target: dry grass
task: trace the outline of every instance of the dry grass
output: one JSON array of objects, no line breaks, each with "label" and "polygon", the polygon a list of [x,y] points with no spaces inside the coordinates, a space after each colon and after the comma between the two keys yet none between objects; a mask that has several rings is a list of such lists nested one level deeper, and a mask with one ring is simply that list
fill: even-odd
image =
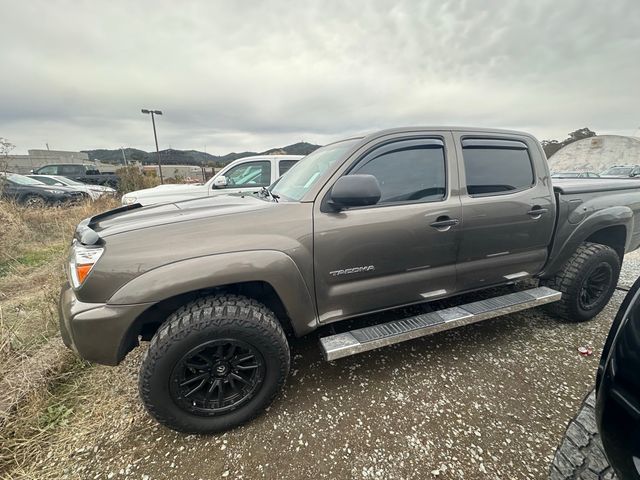
[{"label": "dry grass", "polygon": [[59,383],[88,368],[86,364],[75,359],[61,344],[57,323],[57,301],[66,253],[76,225],[82,219],[119,205],[114,198],[66,208],[24,208],[10,203],[0,202],[0,384],[1,394],[0,407],[4,407],[0,421],[0,476],[7,478],[43,478],[29,473],[30,465],[46,447],[49,438],[64,426],[74,409],[65,405],[72,396],[72,390]]}]

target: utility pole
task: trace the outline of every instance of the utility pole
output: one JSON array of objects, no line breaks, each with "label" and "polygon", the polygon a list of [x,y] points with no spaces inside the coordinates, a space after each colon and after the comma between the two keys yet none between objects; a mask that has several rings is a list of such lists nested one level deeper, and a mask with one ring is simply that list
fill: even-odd
[{"label": "utility pole", "polygon": [[161,162],[158,144],[154,115],[162,115],[162,111],[154,110],[143,109],[140,111],[144,114],[150,114],[151,116],[153,128],[155,142],[157,155],[157,160],[161,184],[163,184],[163,178]]},{"label": "utility pole", "polygon": [[124,149],[123,147],[120,147],[122,154],[125,168],[126,166],[127,168],[128,164]]}]

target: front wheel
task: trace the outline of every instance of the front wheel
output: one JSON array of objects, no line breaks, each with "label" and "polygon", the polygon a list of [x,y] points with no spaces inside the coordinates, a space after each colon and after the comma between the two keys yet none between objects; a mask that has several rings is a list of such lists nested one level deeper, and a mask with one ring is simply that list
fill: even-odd
[{"label": "front wheel", "polygon": [[161,423],[175,430],[188,433],[213,433],[229,429],[248,421],[267,407],[285,383],[290,363],[289,349],[285,335],[274,314],[263,305],[252,299],[235,295],[217,295],[196,300],[182,307],[168,318],[155,335],[142,361],[139,382],[140,395],[148,412]]},{"label": "front wheel", "polygon": [[614,249],[608,246],[600,244],[586,242],[581,244],[560,271],[553,277],[543,282],[547,286],[561,292],[562,296],[560,301],[550,304],[546,308],[554,315],[565,320],[573,322],[581,322],[589,320],[597,315],[608,303],[617,285],[621,266],[620,258]]}]

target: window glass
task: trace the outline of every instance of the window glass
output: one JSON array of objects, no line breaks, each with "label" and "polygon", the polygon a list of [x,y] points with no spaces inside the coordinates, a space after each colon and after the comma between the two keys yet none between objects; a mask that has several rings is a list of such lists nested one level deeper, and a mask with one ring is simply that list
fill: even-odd
[{"label": "window glass", "polygon": [[469,195],[486,195],[506,193],[523,189],[532,185],[534,181],[532,166],[527,150],[518,148],[503,148],[487,146],[480,147],[467,147],[463,148],[464,163],[466,176],[467,190]]},{"label": "window glass", "polygon": [[382,147],[368,154],[349,174],[369,174],[375,176],[379,182],[382,194],[378,204],[400,202],[418,202],[435,201],[443,199],[445,195],[445,161],[443,145],[417,145],[413,142],[399,142],[395,145]]},{"label": "window glass", "polygon": [[59,168],[60,175],[80,175],[84,174],[84,169],[82,166],[76,165],[61,165]]},{"label": "window glass", "polygon": [[235,187],[251,187],[268,186],[271,182],[271,161],[258,161],[256,162],[249,162],[238,165],[230,169],[225,175],[228,181],[228,186]]},{"label": "window glass", "polygon": [[327,172],[338,160],[342,159],[345,154],[360,140],[354,139],[334,143],[318,149],[305,157],[294,165],[286,176],[280,178],[272,190],[273,193],[281,196],[284,200],[299,201]]},{"label": "window glass", "polygon": [[52,178],[44,176],[30,176],[30,178],[32,178],[45,184],[50,185],[61,185],[61,183]]},{"label": "window glass", "polygon": [[39,169],[38,169],[37,173],[45,175],[55,175],[59,172],[57,166],[46,166]]},{"label": "window glass", "polygon": [[279,176],[281,176],[289,170],[297,161],[298,160],[281,160],[279,163]]},{"label": "window glass", "polygon": [[22,175],[16,174],[10,174],[12,173],[6,175],[7,180],[13,183],[21,185],[44,185],[43,183],[37,180]]}]

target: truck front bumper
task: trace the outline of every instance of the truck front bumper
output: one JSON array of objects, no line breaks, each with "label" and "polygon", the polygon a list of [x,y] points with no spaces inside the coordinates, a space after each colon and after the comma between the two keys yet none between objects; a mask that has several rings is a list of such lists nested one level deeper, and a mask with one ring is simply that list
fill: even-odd
[{"label": "truck front bumper", "polygon": [[137,317],[153,304],[148,303],[131,305],[111,305],[103,303],[85,303],[78,300],[73,289],[68,282],[62,288],[59,304],[59,318],[61,334],[64,344],[84,359],[101,364],[112,365],[117,365],[124,357],[132,340],[137,342],[137,338],[131,339],[133,325]]}]

